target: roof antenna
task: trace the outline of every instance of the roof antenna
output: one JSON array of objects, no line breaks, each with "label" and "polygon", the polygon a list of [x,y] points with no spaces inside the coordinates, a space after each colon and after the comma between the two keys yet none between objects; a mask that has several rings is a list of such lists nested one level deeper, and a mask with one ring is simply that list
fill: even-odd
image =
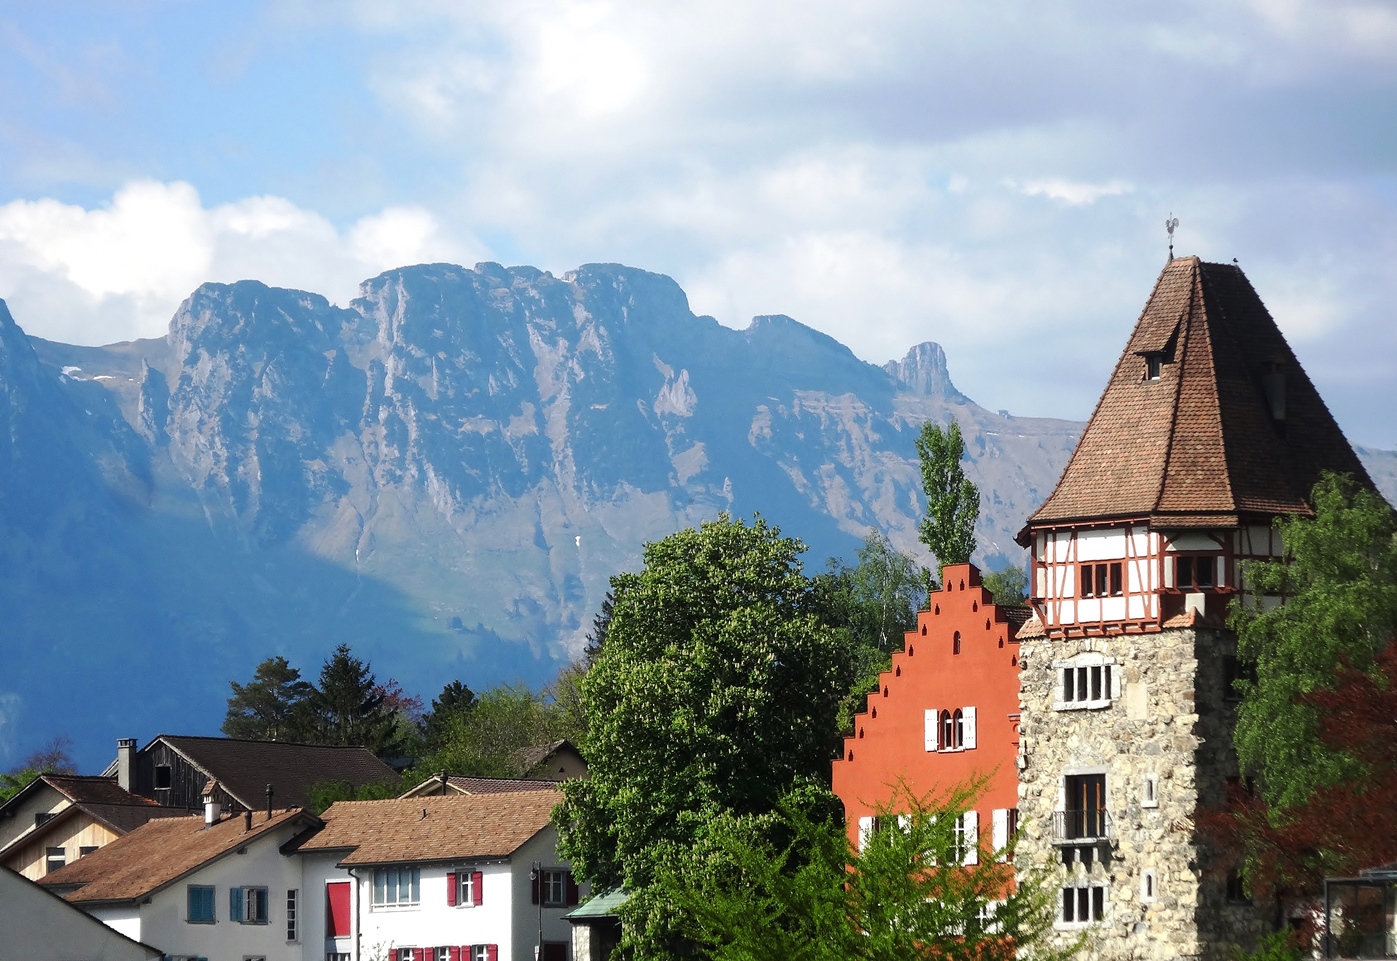
[{"label": "roof antenna", "polygon": [[1171,263],[1174,258],[1174,245],[1173,243],[1174,233],[1179,224],[1178,218],[1174,217],[1171,212],[1170,217],[1165,221],[1165,225],[1169,239],[1169,260]]}]

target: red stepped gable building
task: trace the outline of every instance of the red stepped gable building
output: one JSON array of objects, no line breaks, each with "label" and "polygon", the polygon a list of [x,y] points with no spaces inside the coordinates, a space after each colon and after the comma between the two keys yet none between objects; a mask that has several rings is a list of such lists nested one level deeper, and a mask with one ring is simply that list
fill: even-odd
[{"label": "red stepped gable building", "polygon": [[[878,689],[868,696],[867,711],[856,715],[853,734],[845,739],[842,757],[833,763],[833,789],[843,802],[852,843],[858,844],[871,828],[878,807],[887,805],[899,781],[917,796],[938,793],[978,778],[986,778],[985,790],[963,824],[966,835],[980,838],[980,849],[1002,849],[1016,824],[1018,799],[1016,760],[1018,751],[1019,677],[1017,630],[1030,614],[1027,608],[997,607],[974,565],[948,565],[943,572],[945,587],[930,596],[928,609],[918,613],[916,630],[905,635],[904,650],[893,654],[890,670],[881,674]],[[973,846],[967,858],[979,857]]]},{"label": "red stepped gable building", "polygon": [[1282,920],[1275,905],[1253,904],[1232,852],[1212,850],[1194,827],[1199,809],[1222,804],[1228,780],[1239,776],[1232,737],[1236,714],[1236,638],[1226,627],[1227,604],[1235,597],[1270,605],[1280,598],[1249,598],[1240,562],[1283,555],[1272,521],[1284,515],[1311,515],[1310,491],[1324,470],[1348,473],[1366,487],[1372,483],[1241,269],[1188,256],[1166,265],[1058,485],[1019,536],[1032,553],[1031,620],[1019,631],[1021,700],[1020,777],[1024,835],[1016,853],[1019,864],[1052,865],[1059,878],[1058,943],[1065,946],[1090,927],[1095,958],[1224,958]]}]

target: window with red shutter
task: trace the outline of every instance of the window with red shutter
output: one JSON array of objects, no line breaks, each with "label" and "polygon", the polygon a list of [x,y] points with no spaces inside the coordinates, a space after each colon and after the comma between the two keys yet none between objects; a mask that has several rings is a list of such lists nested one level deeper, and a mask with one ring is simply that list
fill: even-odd
[{"label": "window with red shutter", "polygon": [[490,944],[486,946],[487,948],[487,961],[498,961],[498,946],[495,944]]},{"label": "window with red shutter", "polygon": [[449,946],[448,953],[449,961],[462,961],[462,950],[461,946]]},{"label": "window with red shutter", "polygon": [[483,873],[478,871],[471,874],[472,903],[477,906],[483,905]]},{"label": "window with red shutter", "polygon": [[350,936],[350,882],[327,882],[326,889],[326,937],[332,938]]},{"label": "window with red shutter", "polygon": [[457,903],[457,875],[454,871],[447,874],[447,902],[449,906],[455,906]]},{"label": "window with red shutter", "polygon": [[577,906],[579,903],[579,890],[575,878],[569,870],[566,876],[566,902],[567,906]]}]

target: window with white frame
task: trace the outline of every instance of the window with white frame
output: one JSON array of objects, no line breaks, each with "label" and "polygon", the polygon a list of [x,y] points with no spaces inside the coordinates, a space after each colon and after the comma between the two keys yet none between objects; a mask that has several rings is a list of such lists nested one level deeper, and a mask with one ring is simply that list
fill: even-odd
[{"label": "window with white frame", "polygon": [[1141,890],[1140,894],[1142,903],[1152,903],[1156,901],[1158,894],[1158,880],[1156,871],[1152,868],[1147,868],[1141,874]]},{"label": "window with white frame", "polygon": [[1061,920],[1063,924],[1074,925],[1088,924],[1100,921],[1104,918],[1107,904],[1105,886],[1101,884],[1063,887],[1061,890]]},{"label": "window with white frame", "polygon": [[391,867],[375,869],[374,876],[372,901],[373,907],[398,907],[420,904],[420,869],[416,867]]},{"label": "window with white frame", "polygon": [[963,865],[974,865],[978,863],[978,842],[979,838],[978,813],[972,810],[966,812],[954,822],[954,843],[953,854],[956,861]]},{"label": "window with white frame", "polygon": [[288,889],[286,896],[286,941],[295,942],[299,940],[299,889]]},{"label": "window with white frame", "polygon": [[993,809],[992,814],[992,846],[997,858],[1002,861],[1007,859],[1007,849],[1017,832],[1018,826],[1018,808],[1009,809]]},{"label": "window with white frame", "polygon": [[66,848],[59,846],[55,847],[46,847],[45,852],[45,870],[47,874],[58,870],[65,866],[66,862]]},{"label": "window with white frame", "polygon": [[1056,685],[1053,709],[1058,710],[1108,708],[1119,694],[1121,679],[1118,665],[1097,653],[1084,653],[1068,660],[1052,662],[1056,673]]},{"label": "window with white frame", "polygon": [[977,745],[977,709],[971,706],[952,709],[926,709],[924,723],[924,747],[927,752],[948,752],[975,749]]},{"label": "window with white frame", "polygon": [[567,906],[567,891],[568,871],[559,869],[551,869],[542,871],[540,882],[540,890],[542,905],[552,907]]},{"label": "window with white frame", "polygon": [[1150,773],[1145,775],[1142,783],[1141,806],[1145,808],[1158,808],[1159,804],[1158,793],[1158,775]]}]

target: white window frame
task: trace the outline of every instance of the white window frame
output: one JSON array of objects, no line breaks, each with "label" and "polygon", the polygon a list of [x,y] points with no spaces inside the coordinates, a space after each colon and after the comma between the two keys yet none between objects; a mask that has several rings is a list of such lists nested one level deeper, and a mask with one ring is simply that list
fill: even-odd
[{"label": "white window frame", "polygon": [[286,910],[286,939],[288,943],[295,943],[299,942],[300,927],[299,922],[299,889],[287,889],[285,906]]},{"label": "white window frame", "polygon": [[1154,903],[1159,897],[1158,876],[1155,868],[1147,868],[1142,871],[1140,893],[1141,903]]},{"label": "white window frame", "polygon": [[[1122,692],[1122,668],[1116,661],[1097,652],[1084,652],[1070,658],[1053,661],[1054,689],[1052,709],[1056,711],[1081,710],[1097,710],[1110,708]],[[1091,697],[1093,680],[1097,681],[1101,696]],[[1071,672],[1072,699],[1066,698],[1069,681],[1068,672]],[[1084,689],[1088,692],[1086,698],[1079,697],[1077,692]]]},{"label": "white window frame", "polygon": [[[1054,923],[1054,928],[1060,930],[1078,930],[1098,924],[1106,920],[1110,913],[1109,887],[1104,883],[1094,883],[1065,885],[1061,887],[1057,913],[1057,919]],[[1064,918],[1068,893],[1072,891],[1073,919],[1069,921]],[[1088,892],[1085,899],[1088,917],[1084,919],[1079,916],[1079,909],[1083,900],[1081,893]],[[1099,915],[1096,911],[1094,891],[1101,891],[1101,907]]]},{"label": "white window frame", "polygon": [[[421,903],[420,888],[420,867],[406,866],[376,868],[370,881],[371,887],[371,910],[389,910],[419,907]],[[388,900],[387,877],[389,872],[394,872],[394,899]],[[400,896],[403,874],[408,877],[408,894],[406,898]],[[381,897],[379,879],[381,875],[385,879]]]},{"label": "white window frame", "polygon": [[[567,868],[549,868],[542,871],[540,877],[539,900],[542,907],[554,908],[567,906],[567,884],[569,873]],[[549,896],[554,893],[553,889],[556,884],[557,899],[553,899]]]},{"label": "white window frame", "polygon": [[1159,779],[1157,774],[1147,773],[1142,780],[1141,807],[1147,809],[1157,809],[1159,805]]}]

